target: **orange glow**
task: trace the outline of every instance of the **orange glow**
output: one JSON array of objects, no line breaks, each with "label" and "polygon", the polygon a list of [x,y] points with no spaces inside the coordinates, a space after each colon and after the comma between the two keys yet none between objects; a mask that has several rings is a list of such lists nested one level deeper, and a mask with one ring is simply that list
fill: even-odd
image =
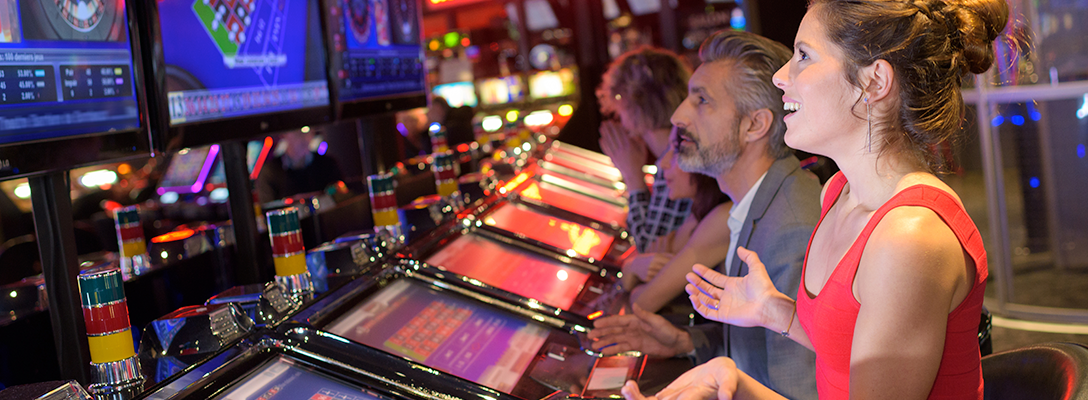
[{"label": "orange glow", "polygon": [[530,184],[527,188],[521,191],[520,193],[522,197],[528,198],[536,200],[542,200],[542,197],[540,193],[539,186],[535,182]]},{"label": "orange glow", "polygon": [[461,46],[466,47],[470,46],[471,44],[470,39],[466,37],[463,37],[460,42]]},{"label": "orange glow", "polygon": [[186,239],[193,236],[195,233],[195,231],[191,229],[184,229],[171,232],[161,235],[155,237],[151,239],[151,243],[163,243],[176,241]]},{"label": "orange glow", "polygon": [[288,205],[292,204],[294,203],[294,199],[290,198],[286,198],[285,200],[284,198],[284,203]]},{"label": "orange glow", "polygon": [[251,172],[250,177],[251,180],[257,180],[268,155],[272,148],[273,143],[273,139],[269,136],[264,139],[263,146],[261,151]]},{"label": "orange glow", "polygon": [[563,230],[568,232],[568,237],[572,246],[572,250],[582,255],[589,255],[594,247],[602,242],[601,237],[592,229],[583,227],[579,225],[570,223],[562,223],[560,227]]},{"label": "orange glow", "polygon": [[524,172],[517,176],[512,180],[502,187],[504,192],[511,191],[520,185],[528,179],[530,175]]},{"label": "orange glow", "polygon": [[465,153],[469,151],[470,149],[469,145],[466,143],[461,143],[463,144],[459,144],[456,148],[457,151],[461,153]]},{"label": "orange glow", "polygon": [[130,165],[126,163],[123,163],[119,165],[118,164],[117,171],[119,174],[124,175],[128,174],[132,172],[132,169]]},{"label": "orange glow", "polygon": [[593,320],[603,315],[603,311],[599,310],[588,315],[587,317],[589,320]]}]

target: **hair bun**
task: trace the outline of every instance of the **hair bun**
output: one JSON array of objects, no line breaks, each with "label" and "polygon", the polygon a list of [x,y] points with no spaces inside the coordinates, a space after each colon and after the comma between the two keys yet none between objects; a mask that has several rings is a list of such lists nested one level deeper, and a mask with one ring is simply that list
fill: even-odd
[{"label": "hair bun", "polygon": [[976,74],[983,73],[992,65],[994,58],[993,42],[1004,30],[1008,20],[1009,10],[1005,0],[951,0],[946,10],[958,20],[963,41],[963,52],[965,64],[970,72]]}]

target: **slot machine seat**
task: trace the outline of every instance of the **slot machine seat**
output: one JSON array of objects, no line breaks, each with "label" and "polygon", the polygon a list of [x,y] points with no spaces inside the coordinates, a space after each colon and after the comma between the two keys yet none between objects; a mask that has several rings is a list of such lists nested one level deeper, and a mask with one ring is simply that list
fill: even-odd
[{"label": "slot machine seat", "polygon": [[982,368],[985,385],[984,400],[1028,399],[1049,400],[1088,400],[1088,348],[1079,343],[1061,343],[1055,342],[1038,344],[993,354],[982,358]]}]

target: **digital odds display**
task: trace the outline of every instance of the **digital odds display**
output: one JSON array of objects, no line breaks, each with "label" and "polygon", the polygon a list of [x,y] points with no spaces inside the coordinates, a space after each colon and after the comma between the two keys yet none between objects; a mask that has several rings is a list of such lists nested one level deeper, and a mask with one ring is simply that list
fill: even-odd
[{"label": "digital odds display", "polygon": [[425,71],[422,47],[419,2],[415,0],[325,0],[330,41],[330,62],[333,73],[333,79],[337,82],[340,101],[347,102],[425,93]]},{"label": "digital odds display", "polygon": [[0,0],[0,145],[140,128],[140,118],[134,82],[135,77],[125,0]]}]

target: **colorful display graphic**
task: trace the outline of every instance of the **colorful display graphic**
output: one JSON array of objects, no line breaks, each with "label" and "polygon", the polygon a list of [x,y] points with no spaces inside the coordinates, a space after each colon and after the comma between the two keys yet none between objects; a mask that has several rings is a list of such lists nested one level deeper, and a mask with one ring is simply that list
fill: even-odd
[{"label": "colorful display graphic", "polygon": [[324,60],[316,4],[303,0],[161,0],[158,4],[166,69],[170,116],[172,124],[267,113],[328,105],[328,89],[324,71]]},{"label": "colorful display graphic", "polygon": [[484,217],[484,223],[508,231],[521,234],[528,238],[563,249],[569,249],[580,255],[598,260],[604,257],[614,238],[591,228],[559,218],[541,214],[519,205],[508,203],[501,206],[496,210]]},{"label": "colorful display graphic", "polygon": [[599,221],[616,224],[622,227],[626,225],[626,216],[627,212],[624,207],[619,206],[582,194],[564,189],[554,185],[542,182],[533,182],[520,192],[521,197],[539,201],[561,209],[589,217]]},{"label": "colorful display graphic", "polygon": [[428,287],[422,283],[400,278],[329,325],[325,330],[349,339],[407,357],[426,365],[501,391],[509,393],[524,373],[547,338],[548,329],[474,302]]},{"label": "colorful display graphic", "polygon": [[452,272],[479,280],[484,283],[525,297],[535,299],[544,304],[563,309],[568,311],[588,279],[588,273],[547,258],[473,234],[469,234],[458,238],[429,257],[424,261],[432,265],[440,266]]},{"label": "colorful display graphic", "polygon": [[290,358],[279,356],[273,361],[259,369],[252,375],[239,382],[229,391],[215,399],[246,400],[294,399],[311,400],[388,400],[388,398],[360,387],[346,383],[326,375],[307,365],[299,363]]},{"label": "colorful display graphic", "polygon": [[423,56],[420,37],[420,15],[415,0],[340,0],[329,1],[327,29],[332,33],[329,39],[331,45],[330,58],[338,84],[340,101],[348,102],[408,94],[425,94]]}]

